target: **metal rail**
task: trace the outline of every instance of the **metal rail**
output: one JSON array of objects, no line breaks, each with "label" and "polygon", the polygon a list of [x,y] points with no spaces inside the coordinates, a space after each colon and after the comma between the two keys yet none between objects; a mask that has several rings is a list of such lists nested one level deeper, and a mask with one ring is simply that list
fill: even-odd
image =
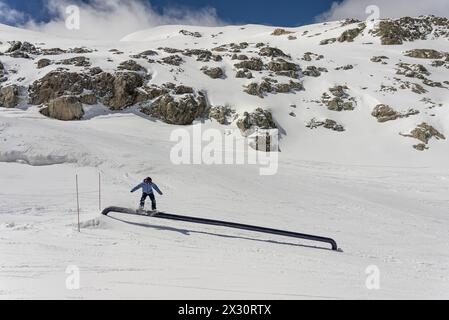
[{"label": "metal rail", "polygon": [[[257,232],[272,234],[314,241],[327,243],[331,245],[333,251],[337,251],[338,247],[336,241],[330,238],[294,232],[274,229],[243,224],[209,219],[177,215],[165,213],[160,213],[154,214],[153,218],[181,221],[200,224],[209,225],[220,226]],[[131,214],[140,214],[135,210],[118,207],[109,207],[103,210],[102,214],[107,215],[111,212]],[[145,213],[151,213],[146,211],[145,211]]]}]

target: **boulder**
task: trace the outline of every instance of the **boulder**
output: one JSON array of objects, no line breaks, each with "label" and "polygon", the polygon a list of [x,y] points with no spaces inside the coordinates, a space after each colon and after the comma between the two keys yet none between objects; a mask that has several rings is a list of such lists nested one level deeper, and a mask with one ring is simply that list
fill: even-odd
[{"label": "boulder", "polygon": [[40,110],[40,113],[47,117],[59,120],[66,121],[80,120],[84,115],[84,111],[81,103],[78,97],[72,96],[64,96],[51,100],[45,107]]},{"label": "boulder", "polygon": [[0,107],[9,108],[13,108],[17,106],[19,101],[19,87],[16,85],[11,85],[4,87],[0,88]]},{"label": "boulder", "polygon": [[429,59],[442,59],[444,56],[444,54],[436,50],[430,49],[413,49],[415,50],[410,50],[405,53],[406,56],[414,58]]},{"label": "boulder", "polygon": [[362,27],[358,28],[355,28],[344,31],[337,39],[338,42],[353,42],[355,38],[361,34],[365,28],[366,27]]},{"label": "boulder", "polygon": [[210,78],[215,79],[223,78],[225,77],[225,73],[222,68],[218,67],[213,67],[211,68],[205,67],[202,68],[203,73],[209,76]]},{"label": "boulder", "polygon": [[45,59],[40,59],[37,63],[37,68],[40,69],[48,66],[51,65],[51,60],[44,58]]},{"label": "boulder", "polygon": [[416,139],[427,145],[428,144],[430,139],[432,138],[445,140],[445,136],[432,126],[424,122],[423,122],[414,129],[408,134],[401,134],[402,136],[409,137]]}]

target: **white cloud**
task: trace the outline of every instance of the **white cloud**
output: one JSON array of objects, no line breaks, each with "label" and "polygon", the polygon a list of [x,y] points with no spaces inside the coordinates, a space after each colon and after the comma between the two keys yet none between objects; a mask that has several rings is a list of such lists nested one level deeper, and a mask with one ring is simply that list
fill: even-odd
[{"label": "white cloud", "polygon": [[357,18],[361,20],[366,20],[370,14],[365,13],[366,8],[371,5],[379,7],[380,19],[389,18],[397,18],[407,16],[432,15],[445,17],[449,17],[449,0],[383,0],[344,0],[342,3],[334,2],[330,10],[316,17],[317,21],[326,21],[341,20],[347,18]]},{"label": "white cloud", "polygon": [[0,1],[0,23],[13,24],[19,23],[24,21],[26,18],[25,19],[25,14],[16,10],[12,9],[12,8],[2,1]]},{"label": "white cloud", "polygon": [[[136,31],[160,25],[171,24],[203,25],[210,26],[222,24],[216,13],[215,9],[211,8],[206,8],[194,11],[184,8],[169,8],[164,10],[162,14],[158,13],[153,9],[148,1],[140,0],[93,0],[88,3],[84,3],[80,1],[58,0],[47,0],[46,5],[53,18],[50,22],[42,23],[38,23],[32,20],[26,22],[23,26],[29,29],[69,37],[92,39],[108,39],[115,40]],[[67,28],[66,23],[67,15],[66,11],[67,7],[75,4],[79,8],[80,18],[79,29],[76,30]]]}]

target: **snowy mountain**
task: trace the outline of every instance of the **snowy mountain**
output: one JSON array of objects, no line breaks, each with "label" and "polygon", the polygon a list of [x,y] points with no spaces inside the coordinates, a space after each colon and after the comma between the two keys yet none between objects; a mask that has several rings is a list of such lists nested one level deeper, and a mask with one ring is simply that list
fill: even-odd
[{"label": "snowy mountain", "polygon": [[[449,297],[449,241],[447,233],[449,173],[447,169],[449,125],[449,20],[425,16],[372,22],[345,20],[286,29],[256,25],[216,27],[163,26],[130,34],[118,42],[68,39],[0,25],[0,231],[0,297],[175,298],[416,298]],[[211,128],[251,146],[245,153],[265,154],[253,142],[266,134],[279,136],[279,147],[266,155],[275,154],[279,161],[276,175],[262,176],[257,165],[177,165],[169,158],[175,144],[171,136],[179,128],[194,135],[198,123],[203,131]],[[165,194],[157,199],[161,211],[224,220],[333,237],[343,251],[316,250],[317,244],[274,236],[178,222],[155,221],[147,217],[115,215],[100,217],[98,205],[98,172],[102,180],[102,206],[113,205],[136,208],[139,198],[128,190],[150,174]],[[72,292],[65,287],[66,267],[74,264],[80,268],[81,288]],[[380,269],[380,290],[369,290],[365,284],[369,265]],[[82,233],[76,233],[75,173],[79,175]],[[223,145],[222,153],[234,148]]]}]

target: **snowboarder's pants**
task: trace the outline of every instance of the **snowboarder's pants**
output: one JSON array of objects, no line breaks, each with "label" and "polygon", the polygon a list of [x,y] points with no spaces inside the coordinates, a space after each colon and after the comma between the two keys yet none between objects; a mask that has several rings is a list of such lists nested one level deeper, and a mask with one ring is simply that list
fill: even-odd
[{"label": "snowboarder's pants", "polygon": [[142,196],[140,203],[140,206],[143,207],[144,207],[145,201],[148,196],[151,200],[152,204],[152,210],[156,210],[156,202],[155,197],[153,193],[147,194],[148,193],[143,193]]}]

